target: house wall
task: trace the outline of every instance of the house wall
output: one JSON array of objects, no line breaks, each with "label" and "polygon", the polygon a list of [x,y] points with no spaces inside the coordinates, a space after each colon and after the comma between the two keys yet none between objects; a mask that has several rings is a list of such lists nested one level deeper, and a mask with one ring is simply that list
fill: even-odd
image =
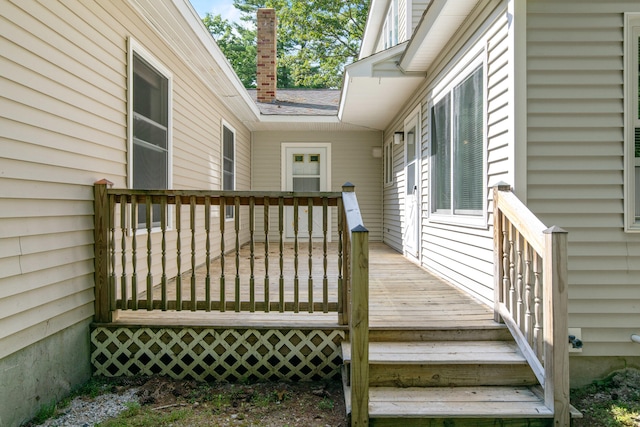
[{"label": "house wall", "polygon": [[[93,182],[106,177],[118,187],[127,186],[127,40],[131,35],[173,73],[173,187],[185,189],[220,189],[220,124],[223,117],[237,132],[237,180],[239,189],[248,189],[250,184],[250,135],[246,127],[229,111],[176,52],[127,1],[13,2],[2,0],[0,4],[0,69],[0,237],[0,403],[0,426],[14,426],[26,420],[41,406],[59,397],[89,377],[89,323],[94,313],[93,246]],[[66,349],[74,349],[73,356],[63,356]]]},{"label": "house wall", "polygon": [[[569,327],[581,328],[584,347],[581,354],[571,354],[572,386],[578,381],[605,374],[609,367],[638,364],[640,346],[630,341],[630,334],[640,333],[640,234],[624,233],[623,174],[624,170],[623,117],[624,12],[640,12],[640,3],[619,1],[601,2],[596,0],[572,1],[552,1],[528,0],[527,5],[527,136],[527,205],[548,225],[557,225],[569,231]],[[617,356],[607,361],[600,356]]]},{"label": "house wall", "polygon": [[[512,53],[509,47],[509,32],[507,14],[507,2],[493,1],[476,10],[475,20],[467,20],[427,73],[429,77],[414,99],[406,103],[406,107],[385,131],[385,141],[390,141],[394,132],[403,129],[405,119],[419,104],[422,118],[421,202],[420,256],[416,261],[433,272],[447,279],[487,304],[491,304],[493,299],[493,270],[491,186],[500,181],[509,181],[512,174],[512,150],[513,132],[509,124],[512,109],[509,88],[512,77],[509,69]],[[456,66],[465,59],[466,53],[482,48],[485,59],[486,91],[487,150],[486,165],[487,222],[484,226],[474,227],[445,223],[429,216],[429,197],[429,109],[434,86],[439,82],[447,79],[456,72]],[[384,187],[384,242],[402,253],[405,249],[405,244],[403,240],[405,179],[404,166],[404,145],[393,145],[394,179],[393,185]]]},{"label": "house wall", "polygon": [[[331,191],[341,191],[343,183],[350,182],[355,185],[355,190],[365,226],[369,231],[369,241],[382,241],[382,195],[380,189],[382,185],[382,158],[372,156],[372,149],[381,147],[381,132],[373,131],[327,132],[273,132],[262,131],[254,132],[252,149],[253,165],[252,187],[253,191],[281,189],[282,182],[281,159],[281,143],[331,143]],[[333,233],[336,237],[337,217],[333,214]]]}]

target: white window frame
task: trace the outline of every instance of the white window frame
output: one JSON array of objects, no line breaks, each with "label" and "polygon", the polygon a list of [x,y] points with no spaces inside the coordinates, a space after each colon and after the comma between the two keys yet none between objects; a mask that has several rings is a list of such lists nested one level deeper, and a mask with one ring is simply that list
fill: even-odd
[{"label": "white window frame", "polygon": [[[133,163],[134,136],[133,131],[133,119],[134,121],[133,101],[134,87],[133,89],[134,75],[134,54],[140,57],[152,67],[160,74],[167,79],[167,175],[167,189],[173,188],[173,130],[172,122],[173,116],[172,112],[173,84],[173,73],[166,67],[144,47],[131,36],[128,40],[127,75],[127,145],[128,149],[127,154],[127,182],[128,188],[133,189],[133,176],[134,172]],[[167,213],[167,229],[170,229],[173,222],[173,208],[169,207]],[[146,228],[138,228],[137,233],[146,233]],[[161,228],[155,225],[151,230],[156,231]],[[130,223],[135,220],[133,218],[129,218]]]},{"label": "white window frame", "polygon": [[635,157],[635,129],[640,128],[638,84],[638,65],[640,61],[638,54],[638,37],[640,37],[640,13],[626,13],[625,17],[624,60],[624,78],[625,86],[624,95],[625,105],[624,112],[625,116],[624,145],[624,155],[625,159],[624,166],[624,214],[625,218],[624,223],[626,232],[636,233],[640,232],[640,219],[636,219],[636,216],[640,217],[640,199],[639,177],[636,168],[640,168],[640,158]]},{"label": "white window frame", "polygon": [[382,31],[383,41],[383,45],[384,49],[390,48],[398,44],[399,35],[398,34],[398,25],[399,21],[398,12],[398,0],[391,0],[389,7],[387,11]]},{"label": "white window frame", "polygon": [[[237,134],[236,129],[224,120],[222,120],[220,130],[220,151],[221,163],[220,172],[221,176],[220,183],[220,187],[222,191],[235,191],[237,188]],[[224,164],[225,158],[224,135],[225,128],[231,132],[233,136],[233,190],[225,190],[224,186],[225,182],[225,171]],[[226,221],[231,221],[235,219],[235,209],[227,209],[224,214]]]},{"label": "white window frame", "polygon": [[392,139],[386,142],[383,147],[383,169],[384,183],[385,187],[392,186],[394,182],[393,153],[394,155],[393,144],[393,136]]},{"label": "white window frame", "polygon": [[[487,175],[487,65],[485,48],[481,46],[468,54],[457,64],[451,68],[443,78],[438,81],[430,92],[431,96],[428,104],[427,113],[428,128],[427,133],[429,144],[429,222],[468,226],[475,228],[487,228],[488,224]],[[483,126],[482,133],[483,137],[482,160],[483,169],[482,176],[482,210],[481,215],[472,215],[456,214],[452,212],[442,213],[433,209],[436,192],[433,186],[436,181],[433,177],[434,170],[433,165],[433,148],[431,124],[432,107],[448,94],[453,95],[454,89],[480,67],[483,69]],[[451,170],[452,175],[451,182],[453,182],[453,166]]]}]

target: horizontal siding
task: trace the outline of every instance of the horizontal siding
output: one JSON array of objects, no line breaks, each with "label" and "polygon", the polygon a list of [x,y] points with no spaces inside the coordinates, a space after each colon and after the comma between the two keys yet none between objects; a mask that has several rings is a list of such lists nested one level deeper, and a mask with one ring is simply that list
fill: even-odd
[{"label": "horizontal siding", "polygon": [[[133,37],[173,73],[173,187],[179,189],[220,189],[220,140],[222,119],[236,130],[237,156],[237,188],[245,190],[251,186],[251,139],[249,130],[222,103],[183,60],[127,2],[69,0],[62,2],[14,2],[3,0],[0,10],[0,67],[3,71],[0,95],[0,279],[0,358],[93,316],[93,182],[105,178],[122,188],[127,186],[127,45],[129,36]],[[204,248],[204,235],[196,235],[196,248]],[[190,240],[183,235],[183,253],[189,253]],[[167,244],[175,246],[175,231],[167,234]],[[146,275],[143,253],[138,274]],[[159,269],[159,257],[154,257],[152,269]],[[169,258],[169,268],[175,270],[175,261]],[[189,223],[188,215],[183,215],[183,227]],[[182,268],[186,268],[191,260],[186,256]],[[194,52],[204,48],[192,46]]]},{"label": "horizontal siding", "polygon": [[[382,241],[382,235],[382,169],[382,158],[373,158],[372,149],[381,146],[381,132],[268,132],[260,131],[253,134],[253,181],[252,188],[257,191],[264,190],[280,190],[282,185],[281,156],[281,143],[331,143],[331,191],[341,191],[343,183],[350,182],[354,184],[363,219],[370,234],[370,241]],[[334,232],[337,224],[335,216],[333,222]]]},{"label": "horizontal siding", "polygon": [[624,147],[623,116],[624,12],[640,12],[640,3],[620,1],[603,2],[592,1],[528,1],[527,57],[528,127],[528,205],[545,223],[557,225],[569,231],[569,325],[582,329],[583,351],[579,356],[615,356],[638,355],[637,345],[630,343],[629,335],[639,332],[640,318],[640,244],[639,235],[624,234]]}]

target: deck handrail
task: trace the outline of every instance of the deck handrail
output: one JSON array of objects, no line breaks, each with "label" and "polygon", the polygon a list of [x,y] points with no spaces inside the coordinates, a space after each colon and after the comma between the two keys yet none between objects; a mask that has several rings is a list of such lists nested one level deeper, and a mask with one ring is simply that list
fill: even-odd
[{"label": "deck handrail", "polygon": [[[102,323],[111,322],[116,309],[150,310],[257,311],[305,311],[338,312],[339,319],[345,318],[342,311],[346,306],[342,301],[344,280],[342,242],[338,242],[337,268],[331,271],[337,283],[337,302],[328,301],[328,274],[327,243],[331,238],[329,225],[332,208],[337,209],[338,220],[343,217],[341,192],[286,192],[114,189],[109,181],[103,180],[95,183],[95,321]],[[285,207],[291,207],[293,217],[294,283],[292,300],[284,299],[283,254],[285,227],[284,215]],[[240,247],[250,246],[250,280],[241,284],[238,272]],[[264,258],[266,274],[263,287],[264,301],[257,301],[258,280],[253,273],[258,258]],[[279,276],[269,277],[269,243],[279,245]],[[212,292],[217,284],[208,267],[216,257],[220,261],[219,298]],[[167,283],[174,277],[176,299],[167,298]],[[280,287],[278,301],[269,300],[269,285]],[[313,301],[314,284],[322,283],[321,301]],[[313,230],[314,208],[322,214],[319,229]],[[225,255],[235,252],[235,265],[225,265]],[[202,266],[206,269],[206,279],[196,279],[196,270]],[[264,252],[254,254],[254,244],[258,241],[264,243]],[[234,206],[234,218],[227,221],[226,206]],[[206,288],[205,297],[196,296],[196,286]],[[234,288],[236,296],[227,301],[225,295]],[[308,224],[304,230],[299,219],[303,215]],[[298,250],[301,243],[308,245],[305,254]],[[313,269],[322,270],[321,277],[312,276]],[[307,301],[299,300],[306,291]],[[257,206],[265,213],[259,220],[260,215]],[[344,234],[338,229],[338,239]],[[308,277],[298,277],[303,271]],[[157,297],[159,287],[162,298]],[[183,298],[183,275],[185,294]],[[251,296],[245,300],[245,293]]]},{"label": "deck handrail", "polygon": [[567,232],[559,227],[547,227],[512,193],[509,185],[500,183],[493,187],[493,197],[495,309],[496,320],[505,323],[532,369],[544,391],[544,403],[554,414],[554,425],[570,425],[568,334],[567,303],[568,297]]},{"label": "deck handrail", "polygon": [[369,262],[368,231],[364,225],[354,189],[353,184],[347,183],[343,187],[342,200],[344,217],[342,222],[345,246],[345,262],[348,273],[344,275],[347,279],[344,289],[345,314],[349,325],[349,339],[351,347],[350,379],[351,421],[352,426],[368,426],[369,382]]}]

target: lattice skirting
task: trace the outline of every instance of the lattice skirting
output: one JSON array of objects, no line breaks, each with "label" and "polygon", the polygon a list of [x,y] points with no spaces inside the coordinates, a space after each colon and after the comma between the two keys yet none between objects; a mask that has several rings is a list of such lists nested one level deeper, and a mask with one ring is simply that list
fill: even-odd
[{"label": "lattice skirting", "polygon": [[138,375],[163,375],[178,379],[193,379],[203,381],[273,380],[305,381],[338,378],[342,362],[340,344],[344,337],[344,332],[335,330],[267,330],[243,329],[133,327],[100,326],[92,328],[91,337],[92,352],[91,359],[96,374],[110,377]]}]

